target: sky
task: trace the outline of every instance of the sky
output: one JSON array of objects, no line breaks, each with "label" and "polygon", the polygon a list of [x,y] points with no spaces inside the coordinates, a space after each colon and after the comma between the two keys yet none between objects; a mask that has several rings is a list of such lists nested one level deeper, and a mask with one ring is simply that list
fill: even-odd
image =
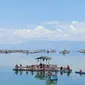
[{"label": "sky", "polygon": [[59,40],[74,41],[85,41],[85,10],[85,0],[0,0],[0,44],[5,43],[3,44],[9,43],[13,44],[17,43],[21,43],[25,42],[29,40],[36,40],[34,39],[43,40],[50,40],[55,41]]}]

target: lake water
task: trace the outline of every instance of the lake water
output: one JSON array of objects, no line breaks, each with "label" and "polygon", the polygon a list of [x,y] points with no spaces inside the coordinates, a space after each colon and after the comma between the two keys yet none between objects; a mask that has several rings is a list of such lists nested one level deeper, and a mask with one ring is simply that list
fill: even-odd
[{"label": "lake water", "polygon": [[[84,70],[85,72],[85,54],[80,53],[76,52],[72,51],[74,52],[69,53],[71,54],[63,55],[58,53],[60,52],[45,54],[47,53],[42,53],[30,54],[27,55],[25,54],[20,53],[22,54],[17,53],[13,54],[0,54],[0,85],[84,85],[85,83],[85,75],[81,75],[75,74],[75,71],[78,70],[79,72],[80,68]],[[15,64],[19,64],[28,65],[35,64],[38,62],[34,59],[37,57],[41,57],[39,56],[48,56],[52,57],[51,64],[56,64],[60,66],[60,65],[65,66],[70,65],[73,70],[73,71],[70,75],[66,74],[62,74],[62,75],[59,73],[56,74],[58,78],[59,79],[55,81],[51,81],[47,80],[47,78],[45,77],[43,72],[39,73],[35,72],[15,72],[11,70],[14,68]]]}]

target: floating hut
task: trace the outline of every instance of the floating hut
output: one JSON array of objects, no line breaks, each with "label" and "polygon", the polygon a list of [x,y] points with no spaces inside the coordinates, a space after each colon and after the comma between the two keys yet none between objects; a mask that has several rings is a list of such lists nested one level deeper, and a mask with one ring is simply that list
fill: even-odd
[{"label": "floating hut", "polygon": [[22,71],[20,70],[25,71],[58,71],[60,68],[57,67],[57,65],[54,65],[50,64],[50,60],[53,58],[46,56],[40,56],[42,57],[38,57],[34,59],[38,61],[36,62],[40,62],[34,65],[32,65],[28,66],[30,65],[24,66],[14,66],[16,67],[12,70],[15,70]]},{"label": "floating hut", "polygon": [[81,49],[77,52],[84,53],[85,53],[85,49]]},{"label": "floating hut", "polygon": [[56,65],[50,64],[50,60],[53,58],[46,56],[42,56],[40,57],[34,58],[38,61],[36,62],[40,62],[39,63],[32,65],[30,65],[24,66],[20,64],[20,66],[16,65],[14,69],[12,70],[17,71],[50,71],[54,72],[63,71],[65,73],[71,72],[72,70],[71,69],[69,70],[65,69],[67,68],[65,67],[64,66],[62,70],[59,69],[61,68]]},{"label": "floating hut", "polygon": [[63,55],[71,53],[70,52],[70,51],[65,49],[64,50],[59,52],[60,53],[64,54]]}]

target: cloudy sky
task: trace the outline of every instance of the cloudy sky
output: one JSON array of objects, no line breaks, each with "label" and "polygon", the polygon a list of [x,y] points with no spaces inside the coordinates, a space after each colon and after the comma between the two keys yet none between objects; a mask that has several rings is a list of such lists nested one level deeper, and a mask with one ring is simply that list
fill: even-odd
[{"label": "cloudy sky", "polygon": [[30,40],[44,40],[61,41],[85,41],[85,6],[85,0],[0,0],[0,44],[5,43],[3,44],[9,43],[7,44],[23,43]]}]

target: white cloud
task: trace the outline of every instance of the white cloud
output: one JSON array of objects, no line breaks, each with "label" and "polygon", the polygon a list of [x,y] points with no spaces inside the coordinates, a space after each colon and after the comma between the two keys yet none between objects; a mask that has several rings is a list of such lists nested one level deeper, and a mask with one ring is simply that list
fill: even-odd
[{"label": "white cloud", "polygon": [[[74,21],[70,22],[72,23],[67,23],[57,22],[59,21],[55,22],[57,21],[52,22],[54,21],[45,23],[45,26],[44,23],[41,27],[40,25],[33,29],[28,28],[27,30],[27,28],[19,29],[21,28],[17,29],[11,28],[13,29],[5,28],[0,28],[0,43],[5,43],[3,44],[10,43],[8,44],[12,43],[10,44],[17,43],[22,43],[27,41],[30,40],[40,39],[41,41],[41,39],[46,40],[56,40],[54,41],[60,40],[75,41],[85,41],[85,24],[84,22]],[[47,28],[46,23],[48,26],[48,27],[52,25],[54,28],[55,26],[55,29],[51,29]]]},{"label": "white cloud", "polygon": [[79,22],[77,21],[72,21],[72,24],[77,24]]}]

